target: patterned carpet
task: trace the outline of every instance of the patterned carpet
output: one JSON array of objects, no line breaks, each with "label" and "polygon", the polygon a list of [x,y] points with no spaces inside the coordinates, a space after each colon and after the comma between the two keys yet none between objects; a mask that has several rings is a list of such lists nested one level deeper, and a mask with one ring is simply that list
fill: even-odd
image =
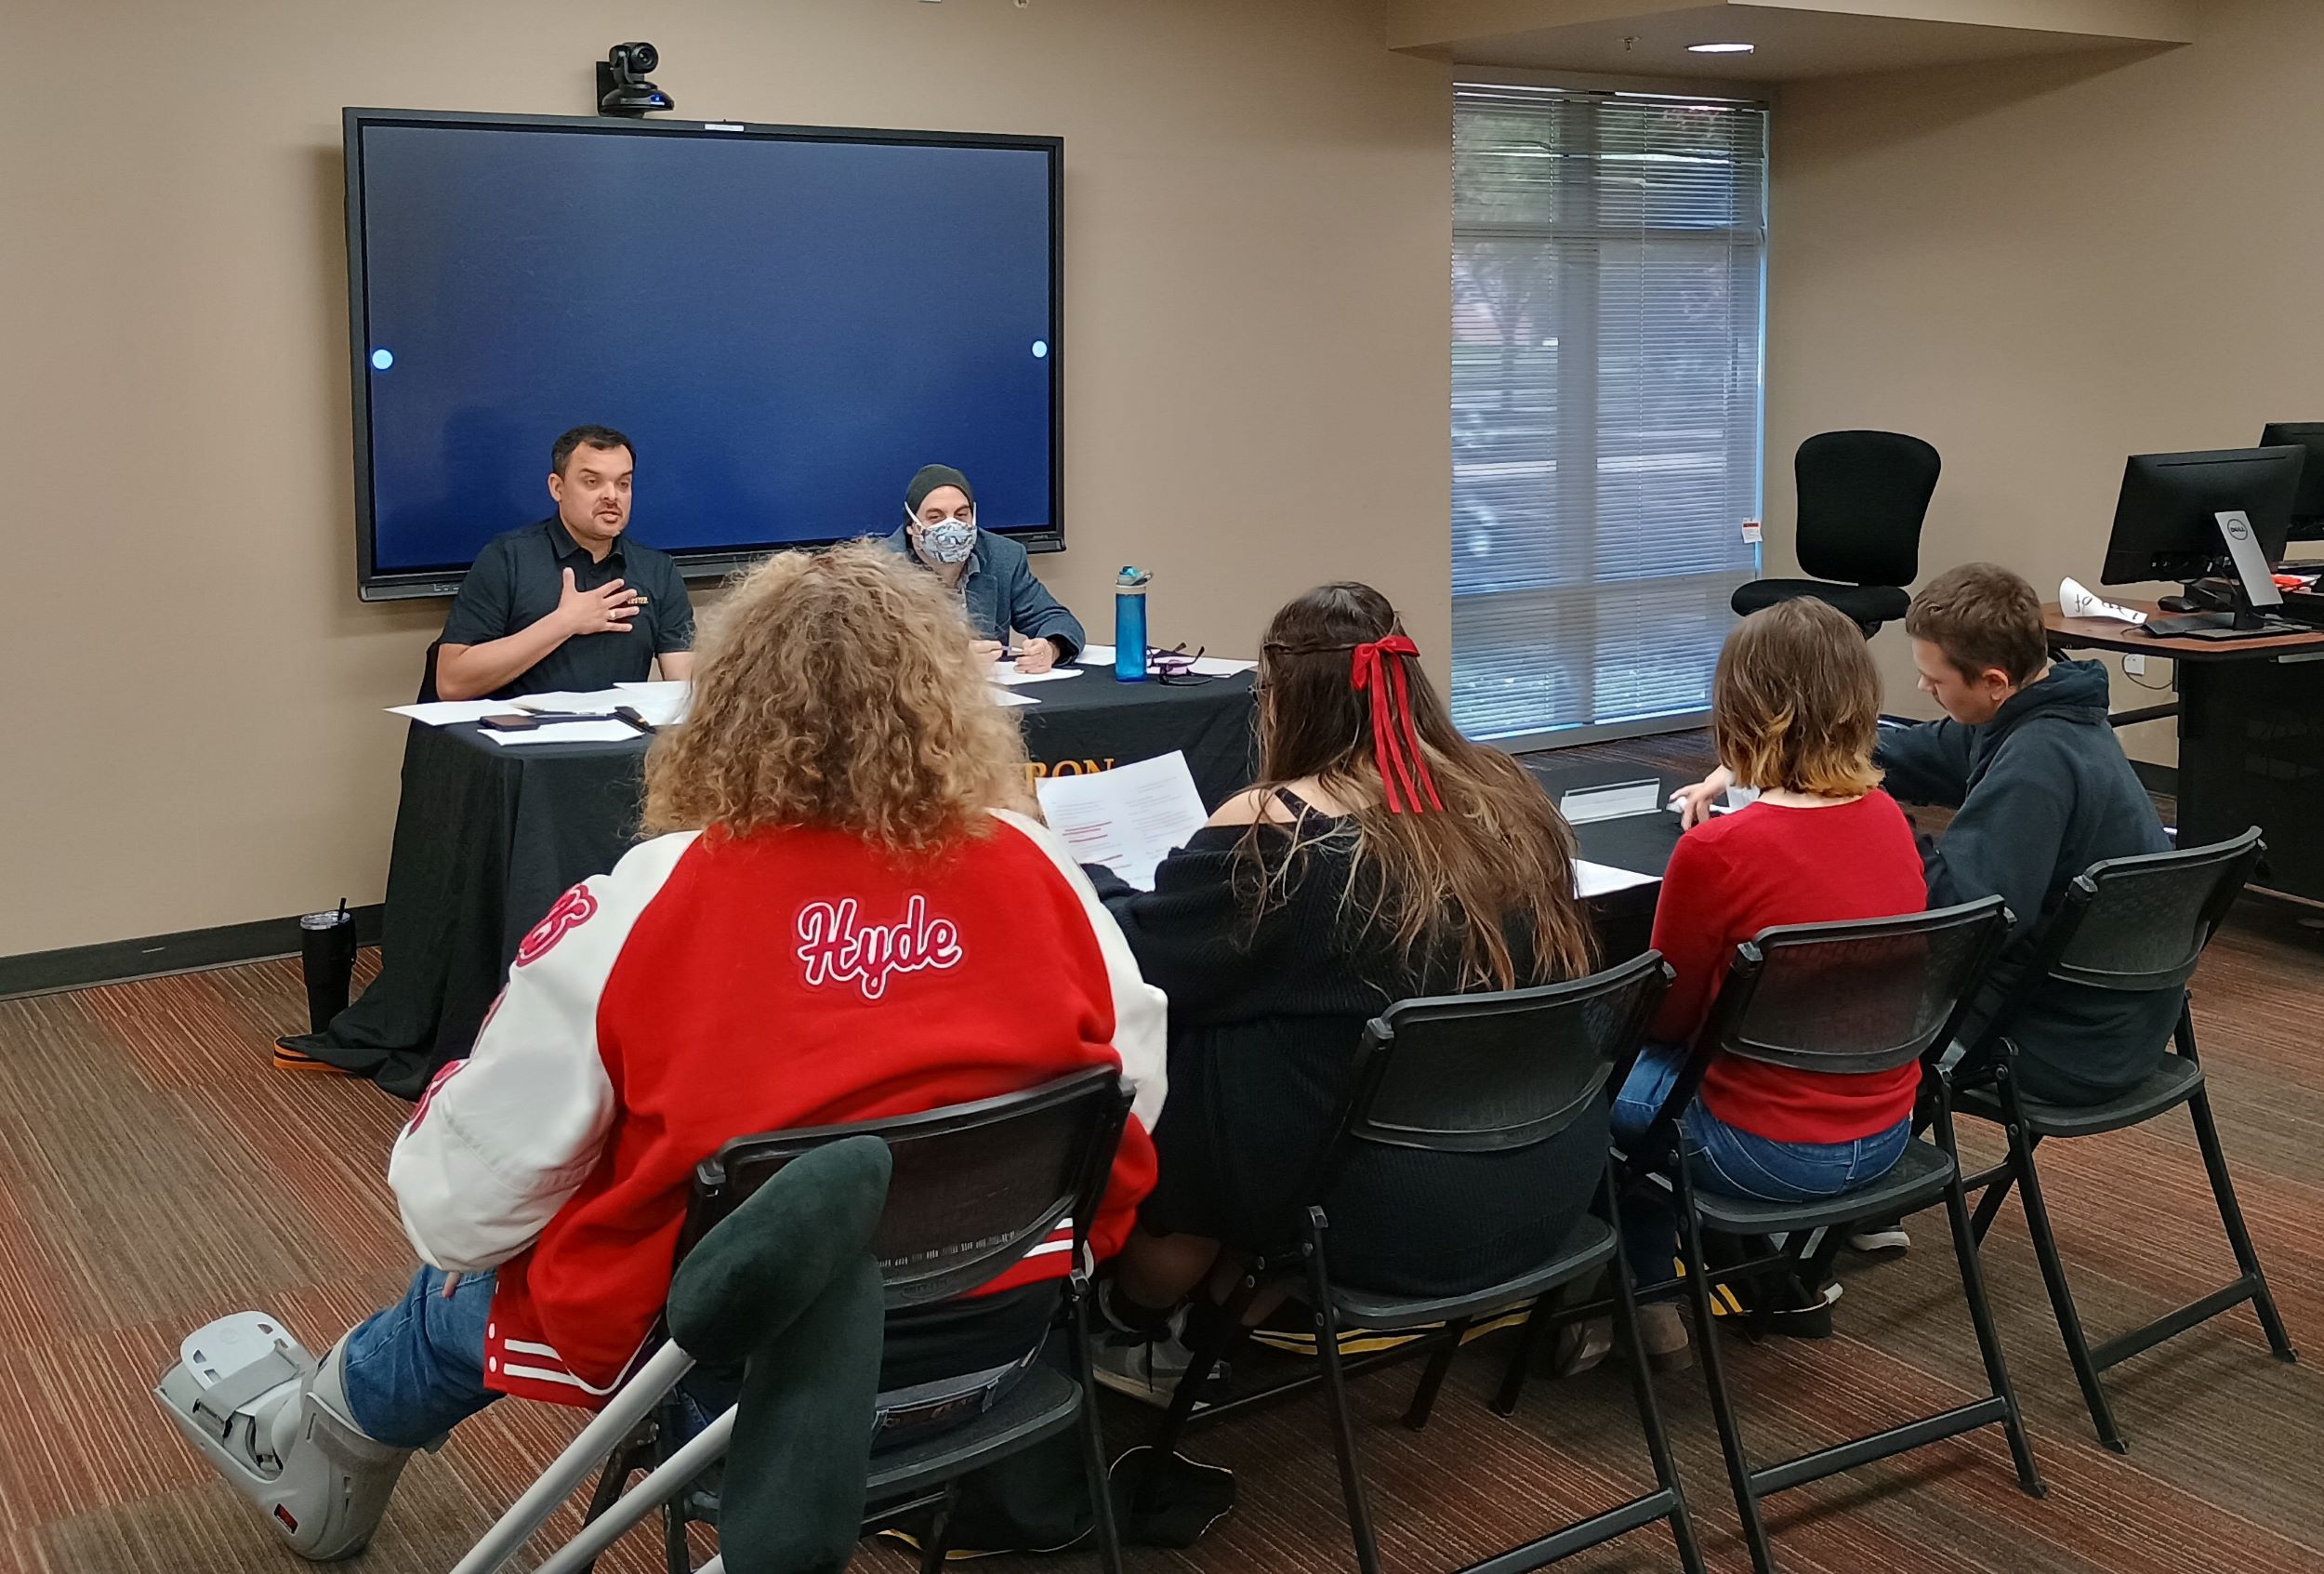
[{"label": "patterned carpet", "polygon": [[[146,1391],[183,1331],[214,1316],[256,1305],[277,1312],[318,1348],[399,1288],[410,1263],[382,1177],[385,1150],[405,1109],[365,1086],[270,1070],[267,1047],[304,1009],[296,963],[285,961],[0,1003],[0,1393],[9,1440],[0,1450],[0,1571],[208,1574],[298,1567],[162,1421]],[[1782,1566],[1796,1571],[2040,1570],[2068,1574],[2307,1574],[2324,1564],[2324,938],[2277,911],[2251,907],[2217,940],[2199,981],[2197,1015],[2230,1159],[2270,1278],[2308,1365],[2273,1364],[2243,1310],[2117,1369],[2109,1385],[2133,1452],[2115,1458],[2091,1437],[2014,1207],[1997,1227],[1986,1255],[2001,1329],[2052,1495],[2039,1503],[2017,1493],[1999,1434],[1989,1431],[1776,1499],[1769,1517]],[[1394,1424],[1413,1375],[1404,1368],[1359,1382],[1360,1435],[1390,1570],[1446,1569],[1638,1491],[1645,1463],[1621,1382],[1604,1371],[1565,1384],[1537,1381],[1510,1422],[1483,1408],[1501,1345],[1472,1346],[1423,1434]],[[1978,1372],[1948,1255],[1927,1215],[1903,1263],[1848,1267],[1833,1341],[1728,1347],[1738,1402],[1761,1459],[1965,1397]],[[2093,1339],[2203,1291],[2231,1275],[2185,1118],[2044,1153],[2053,1213]],[[1191,1553],[1132,1552],[1134,1570],[1314,1571],[1351,1566],[1320,1409],[1307,1399],[1197,1437],[1196,1451],[1239,1472],[1240,1507]],[[416,1461],[363,1570],[442,1574],[572,1429],[571,1413],[508,1401],[463,1428],[442,1455]],[[1744,1567],[1698,1372],[1665,1379],[1660,1386],[1711,1567]],[[1566,1565],[1598,1570],[1676,1567],[1667,1535],[1648,1529]],[[638,1534],[601,1565],[610,1572],[659,1567],[651,1541]],[[1135,1442],[1151,1413],[1108,1404],[1111,1439]],[[903,1568],[897,1554],[867,1548],[859,1567]],[[1094,1567],[1072,1554],[1048,1567]]]}]

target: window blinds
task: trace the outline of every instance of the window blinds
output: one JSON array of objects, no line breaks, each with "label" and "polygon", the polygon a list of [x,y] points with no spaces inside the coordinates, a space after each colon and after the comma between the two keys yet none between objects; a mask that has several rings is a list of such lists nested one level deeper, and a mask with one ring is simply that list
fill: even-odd
[{"label": "window blinds", "polygon": [[1455,108],[1452,361],[1453,707],[1469,735],[1513,743],[1572,729],[1634,733],[1686,723],[1704,711],[1733,588],[1753,575],[1758,550],[1742,540],[1741,522],[1760,515],[1766,113],[1759,105],[1463,85]]}]

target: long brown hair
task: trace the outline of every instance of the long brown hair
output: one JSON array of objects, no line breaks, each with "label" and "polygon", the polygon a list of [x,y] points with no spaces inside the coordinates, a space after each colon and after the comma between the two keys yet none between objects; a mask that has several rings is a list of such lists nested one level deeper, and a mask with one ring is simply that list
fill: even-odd
[{"label": "long brown hair", "polygon": [[933,575],[915,569],[881,544],[865,542],[817,552],[780,551],[740,577],[720,607],[697,659],[687,721],[657,737],[647,760],[643,828],[650,832],[716,826],[736,836],[774,826],[818,826],[846,829],[894,853],[919,853],[986,829],[991,808],[1028,808],[1024,747],[1017,721],[993,700],[962,618]]},{"label": "long brown hair", "polygon": [[1712,696],[1712,734],[1719,760],[1745,786],[1842,799],[1860,797],[1881,783],[1882,773],[1871,763],[1882,698],[1879,677],[1860,628],[1853,620],[1824,602],[1803,597],[1783,602],[1745,617],[1728,633],[1717,666]]},{"label": "long brown hair", "polygon": [[[1403,632],[1391,603],[1368,585],[1348,582],[1317,587],[1280,609],[1267,629],[1261,655],[1260,773],[1262,792],[1312,777],[1350,810],[1360,885],[1371,893],[1363,919],[1392,937],[1406,960],[1458,939],[1460,987],[1507,988],[1579,975],[1590,967],[1592,937],[1574,895],[1572,833],[1540,787],[1513,759],[1464,739],[1418,660],[1406,655],[1382,658],[1400,665],[1420,755],[1443,809],[1393,811],[1377,755],[1371,700],[1352,682],[1355,647]],[[1256,899],[1262,907],[1287,880],[1291,860],[1261,861],[1262,815],[1242,845],[1262,870]],[[1505,929],[1513,918],[1530,936],[1530,962],[1521,974]],[[1305,833],[1294,827],[1294,858]]]}]

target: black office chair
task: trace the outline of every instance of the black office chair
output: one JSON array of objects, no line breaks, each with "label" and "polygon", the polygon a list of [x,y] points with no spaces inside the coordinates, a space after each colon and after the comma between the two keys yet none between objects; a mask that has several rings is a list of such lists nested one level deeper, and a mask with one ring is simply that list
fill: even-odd
[{"label": "black office chair", "polygon": [[[1954,1145],[1948,1089],[1933,1064],[1949,1043],[1965,1001],[2005,938],[2011,919],[1998,896],[1909,917],[1769,928],[1738,946],[1692,1059],[1657,1119],[1630,1155],[1635,1163],[1671,1175],[1677,1197],[1684,1287],[1692,1304],[1708,1389],[1747,1544],[1758,1574],[1775,1567],[1759,1506],[1760,1498],[1987,1425],[2002,1425],[2023,1490],[2038,1498],[2046,1492],[2027,1438],[1985,1290]],[[1771,1465],[1751,1466],[1724,1377],[1711,1301],[1716,1289],[1749,1278],[1819,1282],[1807,1262],[1812,1242],[1833,1241],[1847,1224],[1873,1218],[1897,1218],[1942,1201],[1947,1210],[1960,1274],[1988,1383],[1987,1396]],[[1697,1190],[1678,1153],[1678,1118],[1691,1103],[1714,1052],[1811,1073],[1870,1074],[1924,1063],[1937,1141],[1913,1140],[1888,1173],[1835,1197],[1803,1204],[1747,1200]],[[1785,1244],[1774,1253],[1714,1269],[1705,1250],[1705,1234],[1749,1239],[1779,1236]]]},{"label": "black office chair", "polygon": [[1922,439],[1887,431],[1850,430],[1820,433],[1802,442],[1795,456],[1796,553],[1802,568],[1816,578],[1757,580],[1736,588],[1730,604],[1741,615],[1801,596],[1828,602],[1858,623],[1868,637],[1884,623],[1903,619],[1910,602],[1905,588],[1917,576],[1919,538],[1942,465],[1936,450]]},{"label": "black office chair", "polygon": [[425,653],[422,681],[415,703],[419,704],[434,704],[440,699],[437,684],[440,654],[442,642],[439,639],[431,642]]},{"label": "black office chair", "polygon": [[[1967,1178],[1968,1188],[1987,1187],[1973,1223],[1980,1241],[2015,1184],[2058,1326],[2096,1433],[2107,1448],[2128,1451],[2099,1382],[2102,1371],[2249,1301],[2277,1360],[2297,1359],[2266,1284],[2232,1186],[2212,1111],[2185,991],[2205,948],[2262,853],[2261,832],[2254,827],[2232,840],[2183,851],[2101,861],[2073,881],[2026,974],[1977,1040],[1966,1048],[1957,1075],[1960,1111],[2006,1127],[2010,1156],[2000,1165]],[[2093,1136],[2137,1125],[2182,1105],[2188,1107],[2219,1215],[2240,1274],[2232,1283],[2093,1349],[2088,1344],[2054,1239],[2033,1154],[2045,1139]],[[2008,1025],[2014,1011],[2040,990],[2060,985],[2108,990],[2180,989],[2182,999],[2172,1047],[2159,1069],[2135,1089],[2096,1105],[2057,1105],[2028,1097],[2020,1087]]]},{"label": "black office chair", "polygon": [[[921,1541],[921,1567],[931,1572],[944,1564],[946,1524],[959,1478],[1078,1425],[1101,1561],[1107,1574],[1120,1574],[1120,1553],[1091,1374],[1087,1236],[1108,1181],[1131,1097],[1114,1068],[1098,1066],[1023,1092],[906,1117],[739,1138],[698,1166],[680,1254],[804,1152],[867,1135],[886,1142],[893,1162],[887,1201],[872,1240],[890,1311],[948,1301],[990,1281],[1039,1247],[1068,1220],[1074,1234],[1060,1319],[1072,1375],[1036,1360],[992,1409],[928,1440],[873,1454],[865,1498],[866,1532],[933,1510],[933,1524]],[[683,1447],[682,1401],[674,1381],[647,1421],[607,1459],[588,1511],[590,1527],[613,1509],[633,1472],[666,1468]],[[691,1569],[687,1524],[718,1519],[717,1489],[697,1480],[665,1495],[665,1554],[671,1574]],[[654,1488],[652,1475],[633,1497]],[[627,1508],[625,1524],[643,1516]]]},{"label": "black office chair", "polygon": [[[1334,1280],[1326,1256],[1329,1224],[1322,1202],[1337,1171],[1359,1148],[1373,1146],[1445,1155],[1502,1154],[1536,1145],[1563,1134],[1602,1097],[1616,1061],[1632,1052],[1670,978],[1658,953],[1649,952],[1619,966],[1569,984],[1506,992],[1403,1000],[1368,1024],[1357,1052],[1353,1093],[1331,1137],[1320,1149],[1295,1220],[1286,1220],[1285,1249],[1258,1260],[1198,1343],[1155,1445],[1155,1457],[1166,1460],[1191,1422],[1204,1424],[1321,1385],[1361,1574],[1379,1574],[1380,1561],[1347,1399],[1346,1377],[1427,1350],[1433,1355],[1404,1422],[1423,1427],[1464,1333],[1474,1322],[1531,1304],[1611,1266],[1614,1296],[1551,1315],[1554,1323],[1611,1313],[1624,1347],[1639,1349],[1633,1300],[1614,1223],[1587,1215],[1554,1256],[1524,1274],[1467,1294],[1427,1299],[1378,1293]],[[1644,1358],[1631,1360],[1633,1395],[1656,1475],[1657,1489],[1473,1565],[1466,1573],[1534,1569],[1644,1526],[1667,1519],[1689,1574],[1703,1567]],[[1248,1334],[1242,1315],[1263,1288],[1286,1284],[1315,1315],[1318,1371],[1195,1411],[1196,1398],[1214,1366]],[[1343,1325],[1387,1332],[1434,1328],[1418,1342],[1350,1361],[1340,1353]],[[1618,1218],[1610,1165],[1598,1179],[1608,1219]]]}]

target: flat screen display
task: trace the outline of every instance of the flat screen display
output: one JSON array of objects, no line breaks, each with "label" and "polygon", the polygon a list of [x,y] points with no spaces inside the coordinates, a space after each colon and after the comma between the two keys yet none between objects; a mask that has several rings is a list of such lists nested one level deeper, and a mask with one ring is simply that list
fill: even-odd
[{"label": "flat screen display", "polygon": [[981,525],[1041,548],[1060,546],[1060,141],[1050,139],[348,110],[346,130],[360,591],[367,598],[448,593],[487,539],[554,511],[544,484],[555,437],[585,422],[615,427],[635,442],[632,536],[676,555],[690,573],[715,574],[772,549],[889,532],[902,522],[905,484],[922,463],[953,464],[972,478]]}]

